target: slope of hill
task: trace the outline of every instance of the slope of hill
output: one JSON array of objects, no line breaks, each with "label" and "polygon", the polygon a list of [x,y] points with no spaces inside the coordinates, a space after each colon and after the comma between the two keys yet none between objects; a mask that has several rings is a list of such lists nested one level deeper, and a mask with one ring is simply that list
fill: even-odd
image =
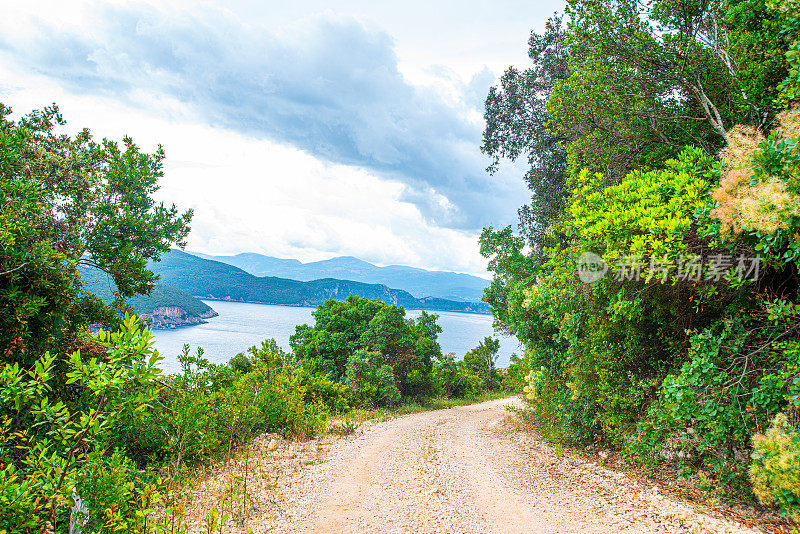
[{"label": "slope of hill", "polygon": [[178,250],[174,250],[162,256],[162,261],[149,266],[163,281],[200,298],[298,306],[315,306],[330,298],[342,300],[351,294],[373,299],[377,298],[388,304],[401,305],[405,308],[478,313],[489,313],[486,303],[461,302],[432,297],[418,298],[403,290],[391,289],[384,285],[328,278],[303,281],[274,277],[257,277],[237,267],[222,262],[201,258]]},{"label": "slope of hill", "polygon": [[325,278],[333,278],[383,285],[404,290],[417,297],[431,296],[457,300],[480,301],[484,289],[489,286],[489,281],[471,275],[440,271],[433,271],[397,265],[380,267],[359,259],[347,256],[309,263],[302,263],[295,259],[281,259],[254,253],[244,253],[233,256],[214,256],[192,253],[197,256],[222,262],[238,267],[256,276],[273,276],[303,281],[308,281]]},{"label": "slope of hill", "polygon": [[[199,324],[207,322],[204,320],[218,315],[212,308],[198,299],[179,289],[170,285],[158,282],[150,295],[141,295],[131,298],[129,302],[138,316],[149,319],[153,328],[172,328],[176,326]],[[116,287],[111,278],[105,273],[96,269],[81,268],[81,277],[85,289],[98,297],[108,304],[113,301]]]}]

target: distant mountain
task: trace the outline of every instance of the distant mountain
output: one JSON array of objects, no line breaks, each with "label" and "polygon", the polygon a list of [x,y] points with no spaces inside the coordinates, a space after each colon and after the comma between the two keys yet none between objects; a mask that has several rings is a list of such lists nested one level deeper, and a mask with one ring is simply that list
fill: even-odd
[{"label": "distant mountain", "polygon": [[372,284],[382,284],[392,288],[402,289],[417,297],[432,296],[442,298],[480,302],[484,289],[490,284],[487,280],[471,275],[440,271],[433,271],[398,265],[380,267],[359,259],[347,256],[309,263],[302,263],[295,259],[281,259],[254,253],[244,253],[233,256],[213,256],[196,253],[191,253],[197,256],[222,262],[238,267],[256,276],[273,276],[303,281],[331,278],[350,280]]},{"label": "distant mountain", "polygon": [[377,298],[388,304],[401,305],[410,309],[419,309],[479,313],[490,313],[486,303],[461,302],[432,297],[417,298],[404,290],[392,289],[384,285],[329,278],[304,281],[268,276],[264,277],[255,276],[237,267],[221,262],[203,258],[176,250],[163,255],[160,263],[150,263],[149,268],[159,275],[162,281],[200,298],[297,306],[316,306],[330,298],[342,300],[351,294],[372,299]]},{"label": "distant mountain", "polygon": [[[198,299],[179,289],[170,285],[158,282],[150,295],[140,295],[129,299],[129,303],[133,308],[134,312],[141,317],[149,319],[153,328],[172,328],[185,325],[202,324],[207,319],[218,315],[212,308]],[[117,288],[110,276],[104,272],[97,269],[87,268],[81,268],[80,273],[86,290],[95,295],[109,305],[114,299],[114,292]]]}]

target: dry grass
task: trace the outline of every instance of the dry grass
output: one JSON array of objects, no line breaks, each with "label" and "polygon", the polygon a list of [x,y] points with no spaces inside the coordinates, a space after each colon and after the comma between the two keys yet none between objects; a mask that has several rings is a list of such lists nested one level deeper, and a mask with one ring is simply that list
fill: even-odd
[{"label": "dry grass", "polygon": [[283,491],[305,466],[320,462],[322,458],[326,437],[302,441],[287,441],[274,434],[264,434],[253,441],[249,446],[238,449],[229,460],[209,469],[202,469],[195,472],[187,489],[190,496],[187,508],[189,533],[204,533],[207,514],[214,509],[228,516],[221,532],[235,534],[251,532],[270,532],[273,524],[281,520]]}]

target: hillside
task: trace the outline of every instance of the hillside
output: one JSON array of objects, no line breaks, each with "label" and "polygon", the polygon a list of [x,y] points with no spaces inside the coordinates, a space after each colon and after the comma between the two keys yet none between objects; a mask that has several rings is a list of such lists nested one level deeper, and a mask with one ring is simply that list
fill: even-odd
[{"label": "hillside", "polygon": [[414,309],[480,313],[489,313],[488,307],[485,303],[462,302],[431,297],[417,298],[405,291],[391,288],[384,285],[328,278],[308,281],[301,281],[275,277],[257,277],[239,268],[222,262],[202,258],[180,251],[174,250],[162,256],[162,261],[149,266],[165,282],[201,298],[298,306],[316,306],[331,298],[341,300],[352,294]]},{"label": "hillside", "polygon": [[[170,328],[184,325],[201,324],[208,318],[218,315],[211,307],[180,289],[171,285],[158,282],[150,295],[139,295],[130,299],[129,302],[138,316],[149,319],[153,328]],[[81,268],[81,276],[86,290],[102,299],[105,303],[112,303],[116,287],[110,277],[105,273],[96,269]]]},{"label": "hillside", "polygon": [[201,254],[194,255],[218,261],[238,267],[255,276],[273,276],[303,281],[331,278],[350,280],[372,284],[380,284],[404,290],[416,297],[431,296],[453,300],[481,301],[484,289],[490,284],[487,280],[471,275],[440,271],[433,271],[398,265],[380,267],[354,257],[344,256],[316,262],[303,263],[295,259],[281,259],[254,253],[244,253],[233,256],[213,256]]}]

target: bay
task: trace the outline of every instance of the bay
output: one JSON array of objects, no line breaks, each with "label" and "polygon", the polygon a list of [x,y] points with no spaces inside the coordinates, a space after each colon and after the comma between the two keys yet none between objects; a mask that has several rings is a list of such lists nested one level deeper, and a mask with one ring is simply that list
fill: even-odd
[{"label": "bay", "polygon": [[[312,307],[298,307],[219,301],[203,301],[217,312],[220,316],[209,319],[207,323],[168,330],[153,330],[156,339],[155,347],[165,358],[160,367],[166,372],[179,372],[177,357],[184,344],[189,344],[193,353],[198,346],[203,348],[205,357],[213,363],[225,363],[232,357],[254,345],[260,345],[263,340],[273,338],[285,350],[289,350],[289,338],[295,331],[295,326],[303,324],[313,324]],[[439,316],[438,323],[443,330],[438,339],[444,353],[455,353],[457,359],[461,359],[466,352],[478,345],[485,337],[494,335],[499,338],[501,343],[497,363],[498,368],[507,366],[512,353],[523,354],[516,338],[495,335],[491,324],[493,318],[488,315],[469,314],[452,312],[429,312]],[[407,310],[406,316],[415,318],[421,314],[420,310]]]}]

